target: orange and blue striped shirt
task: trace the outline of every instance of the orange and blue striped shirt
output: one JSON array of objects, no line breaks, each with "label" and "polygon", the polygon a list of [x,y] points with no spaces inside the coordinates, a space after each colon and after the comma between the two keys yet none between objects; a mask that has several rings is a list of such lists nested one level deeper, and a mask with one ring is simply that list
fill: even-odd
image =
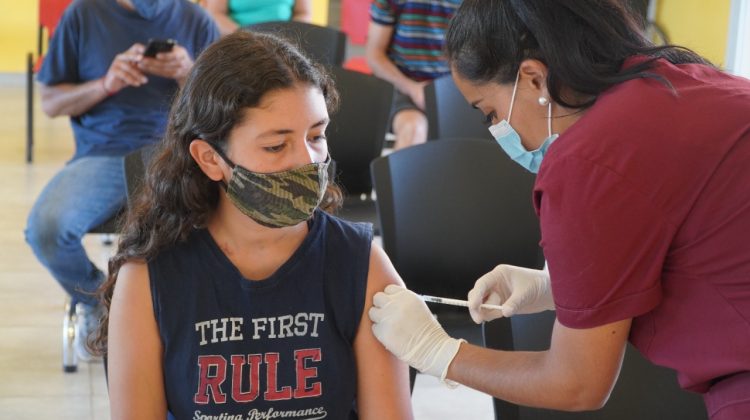
[{"label": "orange and blue striped shirt", "polygon": [[387,51],[387,55],[403,74],[416,81],[432,80],[450,73],[450,69],[445,59],[442,51],[449,22],[462,0],[373,0],[370,12],[371,20],[377,24],[394,27],[394,34]]}]

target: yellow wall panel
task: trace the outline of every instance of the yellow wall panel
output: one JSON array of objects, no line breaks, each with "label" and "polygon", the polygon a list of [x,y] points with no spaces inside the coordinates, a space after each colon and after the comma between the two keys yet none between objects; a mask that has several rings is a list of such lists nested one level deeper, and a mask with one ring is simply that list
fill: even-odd
[{"label": "yellow wall panel", "polygon": [[0,0],[0,37],[0,72],[23,72],[26,68],[26,54],[36,50],[37,17],[37,2],[33,0]]},{"label": "yellow wall panel", "polygon": [[724,65],[728,35],[730,7],[730,0],[658,0],[657,15],[657,21],[667,34],[672,43],[690,48],[719,66]]},{"label": "yellow wall panel", "polygon": [[326,26],[328,22],[328,16],[329,0],[313,0],[313,15],[312,19],[313,23],[323,26]]}]

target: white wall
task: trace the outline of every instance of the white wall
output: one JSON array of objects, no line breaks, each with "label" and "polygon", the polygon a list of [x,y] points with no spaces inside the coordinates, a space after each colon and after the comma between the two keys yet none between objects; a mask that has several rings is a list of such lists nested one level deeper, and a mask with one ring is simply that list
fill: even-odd
[{"label": "white wall", "polygon": [[726,64],[726,69],[735,74],[750,78],[750,0],[732,0],[731,4],[728,42]]}]

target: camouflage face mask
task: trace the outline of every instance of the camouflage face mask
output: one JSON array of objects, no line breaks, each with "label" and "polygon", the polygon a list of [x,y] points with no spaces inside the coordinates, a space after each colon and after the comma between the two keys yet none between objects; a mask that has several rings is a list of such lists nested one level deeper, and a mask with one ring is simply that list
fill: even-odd
[{"label": "camouflage face mask", "polygon": [[255,173],[230,161],[217,147],[217,152],[233,169],[232,174],[226,189],[229,198],[240,211],[260,224],[267,227],[276,228],[292,226],[309,219],[322,200],[328,184],[328,168],[330,161],[330,156],[324,162],[308,164],[300,167],[285,171],[270,173]]}]

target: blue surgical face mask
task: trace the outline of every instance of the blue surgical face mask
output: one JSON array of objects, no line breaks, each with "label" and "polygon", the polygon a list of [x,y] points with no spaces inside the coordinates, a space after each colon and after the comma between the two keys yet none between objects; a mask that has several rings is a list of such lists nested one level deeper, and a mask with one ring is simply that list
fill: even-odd
[{"label": "blue surgical face mask", "polygon": [[174,2],[174,0],[131,0],[132,4],[135,9],[136,13],[146,20],[151,20],[155,18],[170,7]]},{"label": "blue surgical face mask", "polygon": [[539,148],[529,152],[523,145],[520,136],[517,132],[509,123],[512,113],[518,82],[519,73],[517,75],[513,90],[510,107],[507,119],[503,120],[496,124],[489,127],[489,131],[498,143],[510,158],[532,173],[538,173],[543,157],[551,143],[559,136],[551,133],[551,100],[548,104],[548,136]]}]

